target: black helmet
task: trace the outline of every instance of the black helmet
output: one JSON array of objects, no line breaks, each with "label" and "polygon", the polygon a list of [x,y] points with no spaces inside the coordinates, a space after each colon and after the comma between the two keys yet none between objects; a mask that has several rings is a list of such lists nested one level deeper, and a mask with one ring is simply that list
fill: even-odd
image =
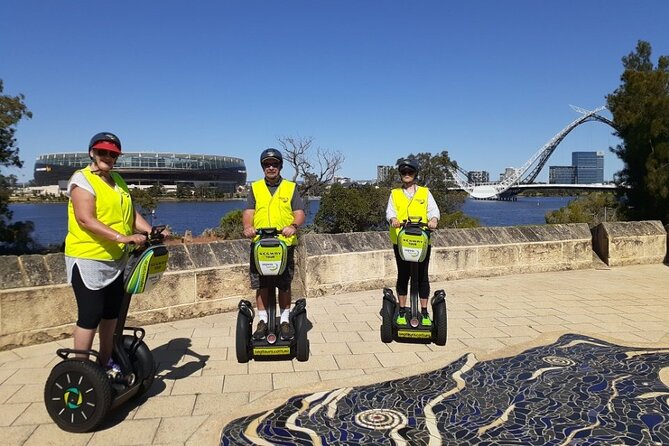
[{"label": "black helmet", "polygon": [[94,148],[108,150],[121,154],[121,143],[118,137],[112,133],[108,132],[102,132],[98,133],[91,138],[89,145],[89,151]]},{"label": "black helmet", "polygon": [[260,160],[261,164],[266,160],[271,158],[276,160],[280,162],[281,167],[283,163],[283,158],[281,152],[276,149],[272,148],[268,148],[262,152],[260,156]]},{"label": "black helmet", "polygon": [[415,171],[416,172],[418,172],[418,165],[417,161],[413,158],[406,158],[402,159],[398,162],[397,167],[398,171],[399,171],[403,168],[409,168]]}]

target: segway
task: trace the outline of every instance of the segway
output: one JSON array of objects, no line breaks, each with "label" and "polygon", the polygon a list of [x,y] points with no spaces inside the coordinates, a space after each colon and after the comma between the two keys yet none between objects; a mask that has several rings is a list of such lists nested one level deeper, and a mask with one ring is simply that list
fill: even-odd
[{"label": "segway", "polygon": [[431,299],[431,303],[433,319],[431,325],[422,325],[419,301],[419,291],[418,274],[419,264],[425,260],[429,246],[430,231],[420,218],[409,217],[409,221],[404,221],[398,235],[397,245],[401,259],[410,263],[410,313],[406,324],[398,324],[397,319],[399,312],[399,302],[390,288],[383,288],[383,300],[381,312],[382,322],[380,333],[382,342],[389,343],[393,341],[416,342],[428,343],[433,342],[438,345],[445,345],[447,336],[446,301],[446,294],[444,290],[436,290]]},{"label": "segway", "polygon": [[252,335],[253,320],[255,315],[251,302],[247,300],[241,300],[238,306],[238,311],[236,330],[236,355],[239,363],[246,363],[252,358],[256,360],[290,359],[294,357],[299,361],[307,361],[309,357],[308,324],[306,309],[306,302],[304,298],[298,299],[290,313],[290,322],[294,328],[295,334],[291,340],[282,340],[279,335],[279,326],[276,308],[277,300],[277,277],[284,272],[287,261],[288,249],[285,243],[277,237],[278,233],[277,228],[260,228],[257,232],[259,237],[252,245],[252,259],[260,277],[260,286],[269,288],[267,309],[268,315],[268,324],[267,334],[264,339],[254,339]]},{"label": "segway", "polygon": [[[164,226],[159,226],[152,229],[144,246],[137,246],[131,251],[124,282],[125,290],[113,340],[112,360],[120,366],[120,370],[105,370],[98,362],[89,359],[100,357],[96,350],[78,350],[66,348],[58,349],[56,354],[64,360],[53,368],[46,382],[44,393],[44,400],[48,414],[59,427],[65,431],[79,433],[94,430],[105,418],[109,411],[131,399],[146,393],[153,383],[155,371],[155,365],[151,351],[143,340],[145,333],[144,328],[126,327],[125,324],[132,296],[148,290],[156,284],[167,267],[168,253],[167,249],[162,243]],[[87,357],[74,357],[76,353]]]}]

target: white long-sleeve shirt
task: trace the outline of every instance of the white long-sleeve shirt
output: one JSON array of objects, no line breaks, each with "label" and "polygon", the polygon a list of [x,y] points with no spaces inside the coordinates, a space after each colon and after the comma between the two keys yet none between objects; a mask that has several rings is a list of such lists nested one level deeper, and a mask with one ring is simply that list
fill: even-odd
[{"label": "white long-sleeve shirt", "polygon": [[[440,219],[440,211],[436,202],[428,188],[428,198],[427,209],[428,221],[433,218]],[[397,218],[397,213],[393,204],[392,199],[392,194],[391,194],[388,201],[386,212],[386,219],[389,223],[392,218]],[[405,194],[408,199],[411,199],[414,195],[416,191],[416,187],[412,187],[410,188],[402,188],[403,193]]]}]

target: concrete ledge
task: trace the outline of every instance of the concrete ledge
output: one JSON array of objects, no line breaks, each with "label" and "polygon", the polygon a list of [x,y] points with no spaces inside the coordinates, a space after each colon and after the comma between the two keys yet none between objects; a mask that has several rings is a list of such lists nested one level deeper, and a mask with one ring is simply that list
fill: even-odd
[{"label": "concrete ledge", "polygon": [[[429,272],[432,281],[521,273],[593,268],[593,246],[597,246],[599,255],[610,265],[641,263],[662,263],[667,253],[666,231],[659,222],[635,222],[631,223],[606,223],[590,232],[586,224],[552,225],[441,230],[435,231],[432,238],[432,253]],[[169,245],[170,259],[168,269],[159,285],[148,293],[134,296],[129,315],[129,324],[144,325],[235,310],[241,297],[253,301],[255,293],[250,289],[248,275],[249,243],[246,239],[199,244]],[[0,256],[0,350],[58,339],[70,336],[76,319],[76,303],[70,286],[66,284],[64,256],[60,253],[43,256]],[[343,234],[304,234],[296,251],[296,268],[292,296],[310,298],[347,292],[395,287],[396,269],[394,257],[386,231]]]},{"label": "concrete ledge", "polygon": [[593,239],[593,249],[602,260],[609,266],[619,266],[637,264],[663,263],[667,255],[667,231],[662,225],[660,221],[641,221],[639,222],[610,222],[602,223],[592,229]]}]

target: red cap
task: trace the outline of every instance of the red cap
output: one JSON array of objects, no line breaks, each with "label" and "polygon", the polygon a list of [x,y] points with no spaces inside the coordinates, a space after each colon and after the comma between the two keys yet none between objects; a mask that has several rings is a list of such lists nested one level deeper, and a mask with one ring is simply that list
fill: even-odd
[{"label": "red cap", "polygon": [[90,148],[95,149],[107,150],[121,154],[121,150],[117,145],[112,142],[108,141],[98,141]]}]

